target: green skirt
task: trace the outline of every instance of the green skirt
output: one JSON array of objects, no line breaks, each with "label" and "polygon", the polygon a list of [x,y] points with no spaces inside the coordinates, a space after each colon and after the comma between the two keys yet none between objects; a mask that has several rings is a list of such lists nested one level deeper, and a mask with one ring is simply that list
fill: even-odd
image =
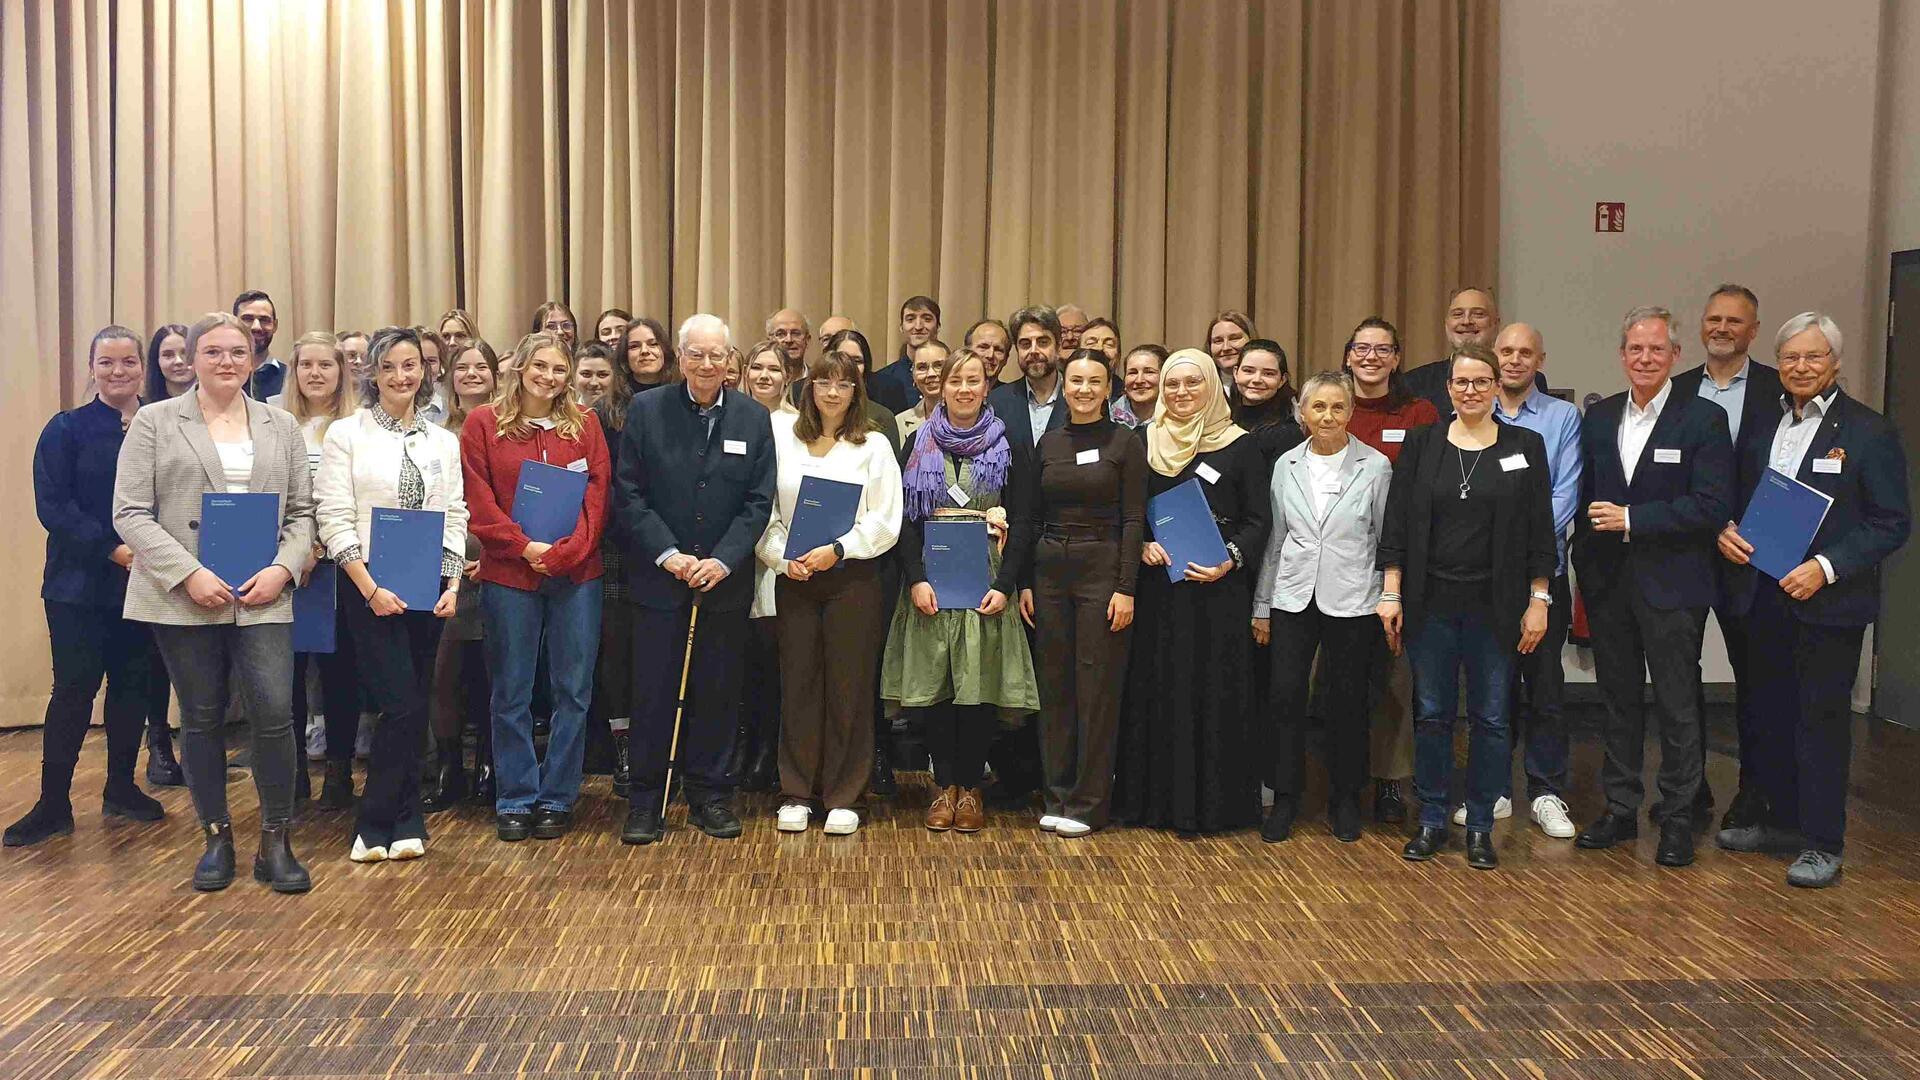
[{"label": "green skirt", "polygon": [[1037,712],[1039,704],[1033,661],[1016,605],[1012,600],[998,616],[986,617],[969,610],[941,610],[927,617],[912,606],[909,589],[903,589],[890,628],[882,666],[881,697],[904,708],[921,708],[947,702],[963,705],[997,705],[1004,715]]}]

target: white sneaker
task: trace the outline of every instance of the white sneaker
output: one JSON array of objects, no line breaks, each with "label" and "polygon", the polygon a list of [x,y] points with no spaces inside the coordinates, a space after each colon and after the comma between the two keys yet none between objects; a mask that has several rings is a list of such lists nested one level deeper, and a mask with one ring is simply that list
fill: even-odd
[{"label": "white sneaker", "polygon": [[374,863],[385,861],[388,857],[387,848],[378,846],[370,847],[366,846],[362,838],[356,834],[349,856],[350,860],[357,863]]},{"label": "white sneaker", "polygon": [[860,819],[857,813],[850,809],[840,808],[830,810],[825,820],[824,831],[830,835],[850,835],[859,828]]},{"label": "white sneaker", "polygon": [[356,734],[355,747],[355,757],[361,760],[369,758],[374,729],[379,720],[378,714],[370,712],[362,712]]},{"label": "white sneaker", "polygon": [[1064,837],[1076,837],[1083,836],[1093,831],[1092,826],[1074,819],[1062,817],[1057,819],[1054,830],[1057,835]]},{"label": "white sneaker", "polygon": [[325,760],[325,725],[323,716],[315,715],[309,720],[306,732],[306,750],[307,758],[312,761]]},{"label": "white sneaker", "polygon": [[1569,816],[1567,804],[1559,796],[1548,794],[1535,798],[1531,805],[1531,818],[1547,836],[1558,839],[1567,839],[1575,836],[1576,829]]},{"label": "white sneaker", "polygon": [[1055,831],[1058,826],[1063,819],[1061,817],[1053,815],[1044,815],[1039,818],[1039,828],[1044,831],[1051,832]]},{"label": "white sneaker", "polygon": [[[1496,800],[1493,810],[1493,817],[1497,820],[1511,818],[1513,811],[1513,805],[1510,797],[1502,796]],[[1456,808],[1452,816],[1452,820],[1455,825],[1465,826],[1467,819],[1467,807],[1463,804]]]},{"label": "white sneaker", "polygon": [[422,857],[426,852],[424,841],[418,837],[396,841],[390,846],[387,852],[387,858],[394,860],[408,860]]},{"label": "white sneaker", "polygon": [[787,832],[804,832],[808,827],[813,810],[809,805],[798,803],[787,803],[780,807],[777,814],[777,830]]}]

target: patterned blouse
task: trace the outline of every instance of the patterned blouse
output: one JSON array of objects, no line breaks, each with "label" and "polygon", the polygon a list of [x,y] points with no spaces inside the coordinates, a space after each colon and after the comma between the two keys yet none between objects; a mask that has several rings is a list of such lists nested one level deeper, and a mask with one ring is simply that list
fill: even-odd
[{"label": "patterned blouse", "polygon": [[[416,510],[423,508],[426,494],[424,477],[410,455],[402,453],[398,489],[400,509]],[[428,424],[416,409],[410,423],[406,424],[388,414],[383,408],[376,406],[367,410],[378,427],[402,436],[403,442],[416,436],[424,438]],[[463,554],[442,550],[442,577],[457,578],[464,573],[465,563]],[[344,549],[337,562],[343,565],[365,559],[359,545],[353,544]]]}]

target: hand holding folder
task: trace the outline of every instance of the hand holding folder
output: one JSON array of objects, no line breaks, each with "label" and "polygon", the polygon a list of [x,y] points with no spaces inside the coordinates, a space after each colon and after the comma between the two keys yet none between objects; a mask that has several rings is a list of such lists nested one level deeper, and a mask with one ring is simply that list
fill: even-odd
[{"label": "hand holding folder", "polygon": [[862,485],[811,475],[803,476],[797,495],[783,555],[786,560],[795,560],[820,547],[829,546],[853,528],[863,492]]},{"label": "hand holding folder", "polygon": [[1751,548],[1747,561],[1762,572],[1777,580],[1784,578],[1807,559],[1813,540],[1832,503],[1831,497],[1775,469],[1769,468],[1763,472],[1738,528],[1739,535]]},{"label": "hand holding folder", "polygon": [[393,594],[412,611],[432,611],[441,593],[441,558],[445,512],[373,507],[367,569],[380,588]]},{"label": "hand holding folder", "polygon": [[1188,564],[1210,568],[1229,562],[1230,557],[1198,478],[1191,479],[1148,500],[1147,513],[1154,539],[1166,552],[1169,560],[1166,570],[1170,581],[1178,583],[1186,579]]}]

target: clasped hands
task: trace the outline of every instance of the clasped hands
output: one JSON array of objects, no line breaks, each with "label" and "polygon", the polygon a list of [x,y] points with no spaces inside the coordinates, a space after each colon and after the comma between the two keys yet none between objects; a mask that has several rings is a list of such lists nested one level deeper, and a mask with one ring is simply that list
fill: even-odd
[{"label": "clasped hands", "polygon": [[709,592],[730,574],[729,567],[714,558],[701,559],[682,552],[677,552],[662,563],[661,568],[690,587],[703,592]]}]

